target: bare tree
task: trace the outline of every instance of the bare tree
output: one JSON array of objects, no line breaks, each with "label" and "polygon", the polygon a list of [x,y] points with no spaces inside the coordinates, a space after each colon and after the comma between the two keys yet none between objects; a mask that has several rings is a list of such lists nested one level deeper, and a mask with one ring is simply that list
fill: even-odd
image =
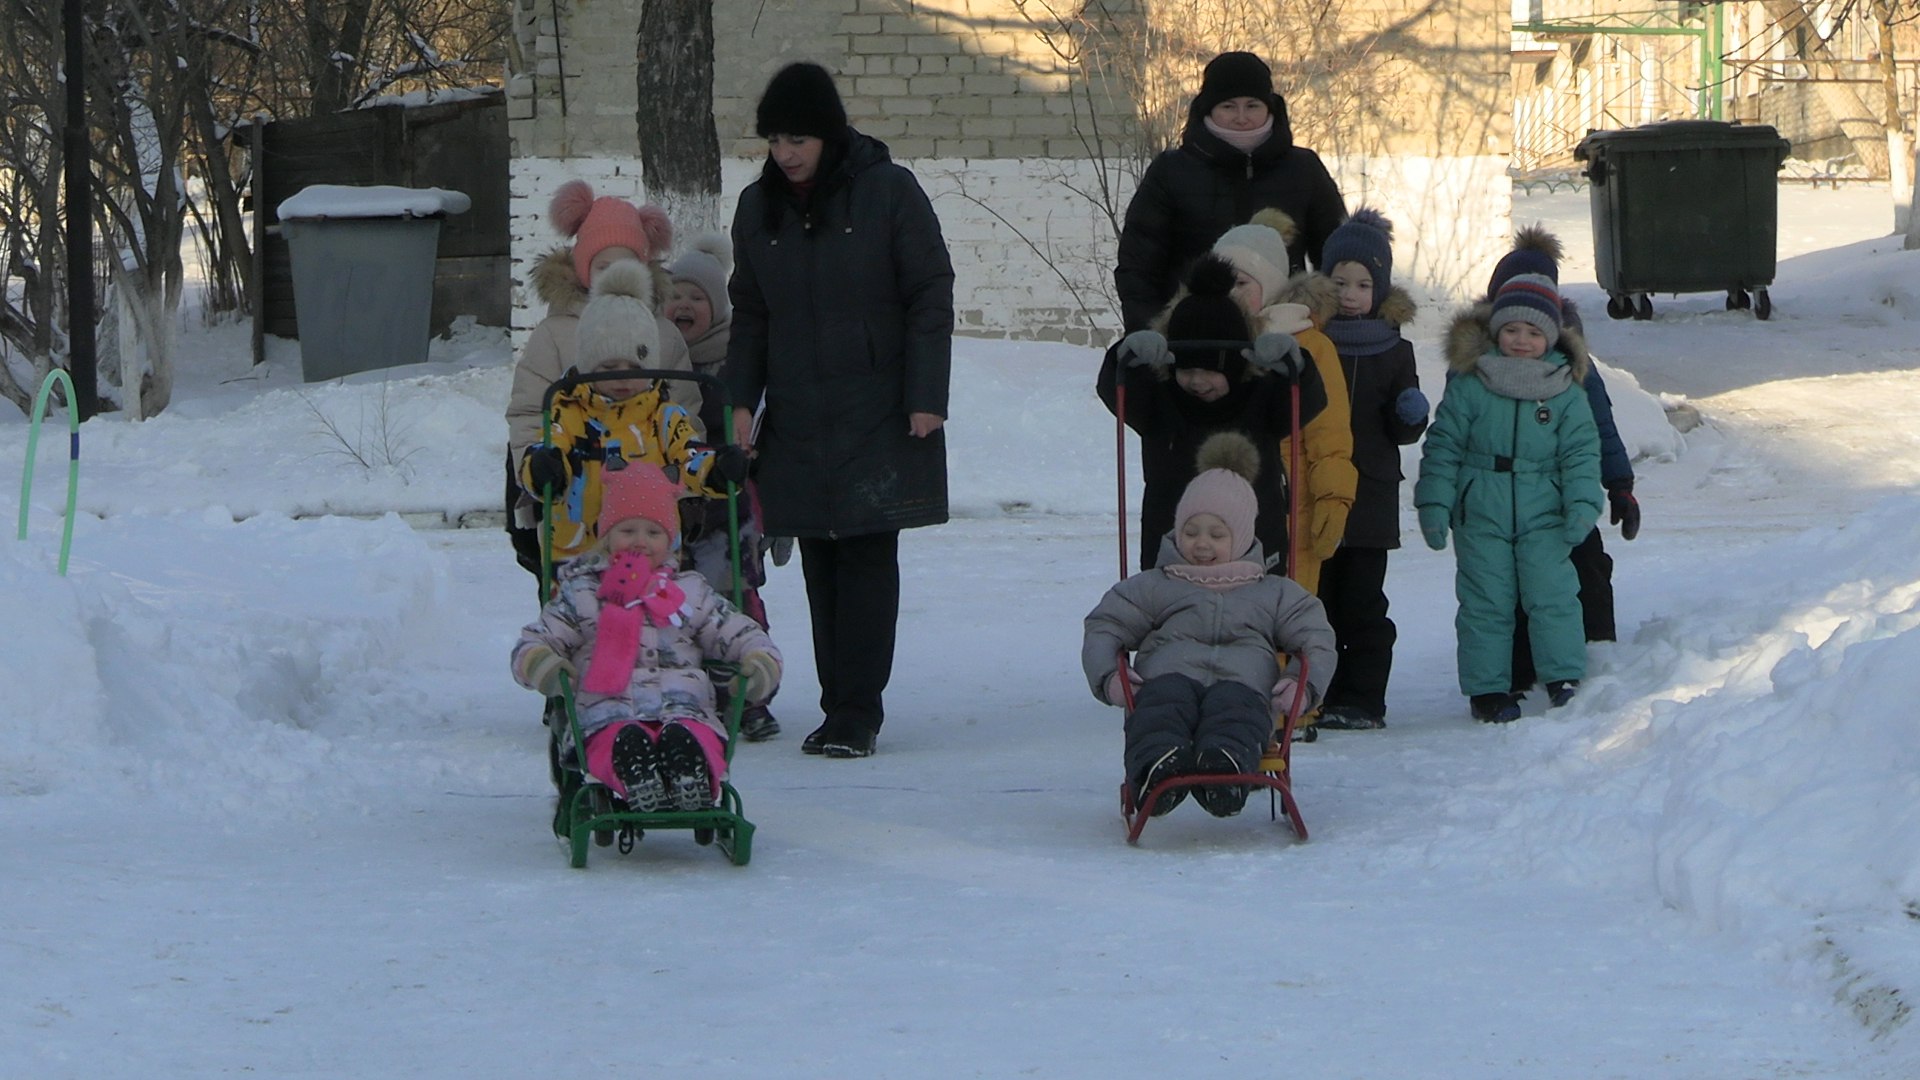
[{"label": "bare tree", "polygon": [[669,218],[688,233],[718,228],[721,179],[719,145],[713,117],[713,51],[712,0],[645,0],[637,33],[637,99],[636,120],[648,198],[665,208]]}]

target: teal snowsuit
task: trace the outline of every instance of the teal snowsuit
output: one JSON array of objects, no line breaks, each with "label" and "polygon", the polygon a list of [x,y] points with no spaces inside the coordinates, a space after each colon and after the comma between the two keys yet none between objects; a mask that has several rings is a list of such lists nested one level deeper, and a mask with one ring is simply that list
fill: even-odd
[{"label": "teal snowsuit", "polygon": [[[1515,610],[1525,610],[1537,671],[1542,681],[1577,680],[1585,676],[1586,652],[1577,574],[1568,559],[1570,549],[1586,537],[1603,507],[1598,433],[1582,382],[1591,363],[1577,334],[1569,333],[1538,362],[1499,357],[1485,324],[1457,318],[1448,338],[1449,382],[1425,441],[1414,498],[1425,524],[1444,510],[1456,545],[1457,659],[1459,686],[1465,695],[1504,693],[1510,690]],[[1510,373],[1522,368],[1521,386],[1537,390],[1539,397],[1514,396],[1517,380],[1496,378],[1494,368]]]}]

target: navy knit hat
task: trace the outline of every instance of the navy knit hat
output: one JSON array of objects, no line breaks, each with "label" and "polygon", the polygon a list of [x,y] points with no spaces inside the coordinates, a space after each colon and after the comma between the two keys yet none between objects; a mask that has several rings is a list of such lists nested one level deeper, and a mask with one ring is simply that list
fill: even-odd
[{"label": "navy knit hat", "polygon": [[1515,236],[1514,248],[1496,264],[1487,289],[1487,297],[1490,301],[1505,282],[1520,274],[1540,274],[1558,286],[1558,264],[1563,252],[1559,239],[1538,223],[1522,229]]},{"label": "navy knit hat", "polygon": [[1251,52],[1238,51],[1219,54],[1206,65],[1200,91],[1196,96],[1194,109],[1203,115],[1220,103],[1238,97],[1252,97],[1271,105],[1273,95],[1272,74],[1267,64]]},{"label": "navy knit hat", "polygon": [[1176,368],[1197,368],[1222,372],[1235,381],[1246,371],[1240,347],[1230,349],[1184,350],[1178,347],[1181,341],[1225,341],[1245,344],[1253,340],[1253,331],[1247,315],[1230,294],[1234,283],[1234,264],[1214,255],[1206,255],[1194,264],[1187,281],[1188,295],[1178,301],[1168,316],[1165,333],[1174,350]]},{"label": "navy knit hat", "polygon": [[1489,331],[1496,335],[1508,323],[1520,320],[1534,325],[1546,336],[1549,349],[1558,344],[1562,328],[1561,300],[1555,283],[1545,275],[1524,273],[1515,275],[1500,286],[1493,299],[1493,311],[1489,323]]},{"label": "navy knit hat", "polygon": [[1329,235],[1324,243],[1319,264],[1322,272],[1331,273],[1341,262],[1354,262],[1365,268],[1373,278],[1373,309],[1368,314],[1376,314],[1391,285],[1392,263],[1392,224],[1377,210],[1363,206]]},{"label": "navy knit hat", "polygon": [[769,82],[756,108],[756,133],[764,138],[778,134],[819,137],[829,141],[843,140],[849,122],[832,75],[823,66],[808,62],[797,62],[788,65],[775,74]]}]

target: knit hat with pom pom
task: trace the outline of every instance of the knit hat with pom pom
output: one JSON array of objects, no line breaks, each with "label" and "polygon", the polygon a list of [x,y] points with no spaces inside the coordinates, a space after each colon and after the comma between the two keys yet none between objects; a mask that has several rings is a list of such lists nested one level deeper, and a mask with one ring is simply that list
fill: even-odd
[{"label": "knit hat with pom pom", "polygon": [[1212,252],[1230,262],[1235,270],[1246,274],[1258,282],[1262,290],[1261,307],[1273,304],[1290,274],[1290,259],[1283,231],[1292,221],[1281,211],[1269,209],[1256,213],[1249,223],[1228,229],[1213,245]]},{"label": "knit hat with pom pom", "polygon": [[1199,473],[1187,486],[1177,505],[1174,517],[1176,534],[1192,516],[1204,513],[1213,514],[1224,522],[1231,535],[1230,547],[1236,557],[1245,554],[1254,543],[1258,501],[1251,484],[1259,473],[1259,450],[1246,436],[1238,432],[1226,431],[1209,436],[1201,445],[1195,458]]},{"label": "knit hat with pom pom", "polygon": [[713,325],[722,325],[730,320],[731,306],[728,290],[728,282],[733,262],[732,244],[726,233],[706,233],[694,241],[693,247],[668,265],[667,270],[672,281],[677,284],[684,282],[699,288],[705,295],[711,308]]},{"label": "knit hat with pom pom", "polygon": [[1323,246],[1320,268],[1330,274],[1341,262],[1353,262],[1365,268],[1371,276],[1373,287],[1373,310],[1368,314],[1375,314],[1391,287],[1392,257],[1392,223],[1374,208],[1362,207],[1329,235]]},{"label": "knit hat with pom pom", "polygon": [[[1177,302],[1167,318],[1165,333],[1174,354],[1176,368],[1197,368],[1222,372],[1233,382],[1244,376],[1246,362],[1241,353],[1244,343],[1252,341],[1254,334],[1248,315],[1230,295],[1234,282],[1234,265],[1217,255],[1201,256],[1189,273],[1186,285],[1188,294]],[[1238,343],[1231,347],[1183,348],[1181,342],[1216,341]]]},{"label": "knit hat with pom pom", "polygon": [[658,367],[661,355],[659,331],[654,304],[652,276],[648,268],[637,260],[621,259],[607,265],[592,286],[591,297],[579,317],[576,341],[576,365],[581,372],[592,372],[609,360],[625,360],[638,367]]},{"label": "knit hat with pom pom", "polygon": [[581,285],[592,287],[590,268],[595,256],[608,247],[620,246],[632,250],[639,261],[646,263],[663,256],[673,243],[673,231],[665,212],[652,204],[636,207],[626,200],[610,196],[596,198],[590,186],[583,180],[572,180],[562,185],[550,202],[550,219],[556,231],[573,240],[572,261]]}]

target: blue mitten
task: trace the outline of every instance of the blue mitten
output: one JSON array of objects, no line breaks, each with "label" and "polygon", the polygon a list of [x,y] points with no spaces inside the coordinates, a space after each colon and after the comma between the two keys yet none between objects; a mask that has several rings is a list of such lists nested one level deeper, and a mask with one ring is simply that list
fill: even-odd
[{"label": "blue mitten", "polygon": [[1423,505],[1418,508],[1418,520],[1423,537],[1430,548],[1436,551],[1445,550],[1449,528],[1449,515],[1446,507],[1439,505]]},{"label": "blue mitten", "polygon": [[1124,366],[1166,367],[1172,365],[1173,357],[1164,336],[1152,330],[1139,330],[1128,335],[1123,339],[1118,355],[1118,361]]},{"label": "blue mitten", "polygon": [[1408,387],[1399,394],[1394,405],[1396,418],[1403,424],[1416,425],[1427,419],[1430,407],[1428,399],[1418,387]]}]

